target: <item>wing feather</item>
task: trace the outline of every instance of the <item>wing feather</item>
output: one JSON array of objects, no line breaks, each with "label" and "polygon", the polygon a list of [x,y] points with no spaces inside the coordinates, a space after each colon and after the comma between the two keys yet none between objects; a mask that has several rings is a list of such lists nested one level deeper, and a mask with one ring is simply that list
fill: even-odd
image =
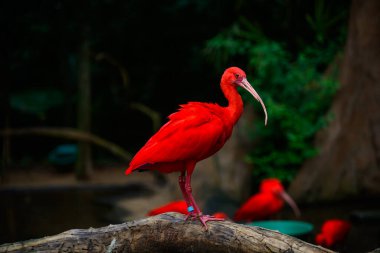
[{"label": "wing feather", "polygon": [[231,134],[232,128],[227,127],[223,120],[223,108],[214,104],[210,104],[193,102],[181,106],[179,111],[170,115],[169,120],[156,134],[151,137],[135,156],[131,162],[129,170],[133,170],[146,164],[165,163],[170,163],[191,160],[199,161],[211,155],[220,149]]}]

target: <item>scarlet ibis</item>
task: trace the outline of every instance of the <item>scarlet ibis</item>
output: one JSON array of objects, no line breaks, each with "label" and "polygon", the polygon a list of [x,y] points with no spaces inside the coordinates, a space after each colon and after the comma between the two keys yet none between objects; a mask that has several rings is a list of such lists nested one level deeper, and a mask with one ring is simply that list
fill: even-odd
[{"label": "scarlet ibis", "polygon": [[[188,212],[187,208],[187,205],[185,201],[181,200],[179,201],[173,201],[166,204],[162,206],[155,208],[148,212],[147,216],[152,216],[168,212],[174,212],[181,213],[186,215],[190,213]],[[228,215],[222,212],[217,212],[213,214],[214,217],[219,218],[228,219]]]},{"label": "scarlet ibis", "polygon": [[191,102],[181,106],[179,110],[168,117],[169,121],[159,129],[135,155],[129,165],[129,167],[125,172],[126,176],[135,170],[156,170],[163,173],[180,172],[179,185],[188,208],[189,214],[185,219],[193,219],[198,218],[207,231],[206,222],[214,220],[222,220],[222,219],[203,214],[192,196],[191,179],[196,163],[212,155],[222,148],[222,147],[232,134],[233,127],[240,117],[243,111],[243,101],[237,90],[238,85],[250,93],[262,106],[265,113],[265,125],[267,122],[267,113],[265,105],[260,97],[247,80],[245,72],[237,67],[230,67],[223,73],[220,84],[221,89],[228,102],[227,106],[223,107],[213,103]]},{"label": "scarlet ibis", "polygon": [[159,214],[169,212],[176,212],[181,213],[186,215],[188,214],[187,205],[185,201],[181,200],[179,201],[175,201],[171,202],[159,207],[155,208],[148,212],[148,216],[158,215]]},{"label": "scarlet ibis", "polygon": [[265,219],[275,214],[280,211],[283,207],[285,201],[289,204],[297,216],[299,216],[300,212],[296,204],[293,200],[284,190],[283,186],[279,180],[275,178],[271,178],[262,180],[260,187],[259,193],[252,196],[237,210],[234,216],[234,221],[247,221],[260,220]]},{"label": "scarlet ibis", "polygon": [[217,212],[213,214],[214,217],[224,219],[229,219],[228,215],[226,213],[222,212]]},{"label": "scarlet ibis", "polygon": [[344,220],[338,219],[329,219],[331,220],[326,220],[323,224],[321,228],[321,233],[317,234],[315,238],[316,244],[326,247],[331,248],[345,239],[351,227],[350,223]]}]

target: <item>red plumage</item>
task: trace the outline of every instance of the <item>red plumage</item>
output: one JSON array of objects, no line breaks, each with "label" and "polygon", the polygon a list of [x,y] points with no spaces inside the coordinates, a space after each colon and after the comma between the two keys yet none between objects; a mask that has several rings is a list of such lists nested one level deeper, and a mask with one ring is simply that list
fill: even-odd
[{"label": "red plumage", "polygon": [[181,200],[179,201],[175,201],[168,203],[164,205],[151,210],[151,211],[148,212],[147,216],[152,216],[168,212],[174,212],[181,213],[187,215],[188,213],[187,209],[187,205],[185,201]]},{"label": "red plumage", "polygon": [[134,170],[140,169],[157,170],[164,173],[184,170],[184,162],[189,160],[196,161],[202,160],[210,156],[219,150],[231,135],[233,125],[231,122],[225,121],[226,117],[224,110],[219,106],[214,104],[194,102],[189,103],[181,106],[179,111],[170,115],[169,120],[154,136],[152,136],[140,151],[135,155],[126,172],[127,175]]},{"label": "red plumage", "polygon": [[321,233],[317,234],[315,238],[316,244],[326,247],[331,248],[345,239],[351,228],[351,224],[348,222],[344,220],[338,219],[329,219],[331,220],[326,220],[323,224],[321,228]]},{"label": "red plumage", "polygon": [[235,221],[249,221],[260,220],[268,218],[277,213],[283,208],[284,202],[284,195],[285,199],[293,209],[298,216],[299,211],[293,200],[285,193],[283,187],[281,183],[278,179],[272,178],[270,179],[266,179],[261,182],[260,187],[259,193],[252,196],[236,211],[234,218]]},{"label": "red plumage", "polygon": [[228,215],[226,213],[222,212],[217,212],[213,214],[214,217],[224,219],[229,219]]},{"label": "red plumage", "polygon": [[178,112],[173,113],[169,116],[169,120],[156,134],[151,137],[143,147],[139,150],[130,163],[129,167],[125,172],[126,176],[135,170],[156,170],[165,173],[180,171],[179,184],[189,211],[188,218],[198,218],[207,229],[206,222],[210,220],[220,220],[220,219],[202,214],[192,195],[191,184],[191,176],[197,162],[209,157],[222,148],[222,147],[231,135],[233,127],[239,118],[243,110],[243,103],[241,97],[237,91],[237,86],[241,86],[253,95],[261,104],[265,113],[265,124],[267,121],[267,115],[265,106],[258,94],[247,81],[245,72],[236,67],[231,67],[226,70],[222,76],[220,86],[228,102],[228,106],[224,107],[210,103],[191,102],[181,106]]},{"label": "red plumage", "polygon": [[283,206],[283,201],[280,200],[271,193],[259,193],[254,195],[243,204],[238,210],[235,214],[234,219],[236,221],[245,221],[262,220],[267,218],[275,214],[281,210]]}]

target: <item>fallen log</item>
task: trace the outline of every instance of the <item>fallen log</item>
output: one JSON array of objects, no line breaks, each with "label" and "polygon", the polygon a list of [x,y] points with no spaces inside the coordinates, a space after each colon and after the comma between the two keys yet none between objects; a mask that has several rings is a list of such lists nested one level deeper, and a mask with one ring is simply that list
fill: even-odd
[{"label": "fallen log", "polygon": [[116,225],[110,225],[106,227],[85,229],[74,229],[52,236],[20,242],[11,243],[0,245],[0,252],[79,252],[175,252],[264,252],[275,252],[302,253],[306,252],[315,253],[333,253],[333,251],[314,245],[305,242],[296,238],[263,228],[246,226],[228,221],[209,222],[207,232],[198,221],[184,221],[184,215],[176,213],[167,213],[160,215]]}]

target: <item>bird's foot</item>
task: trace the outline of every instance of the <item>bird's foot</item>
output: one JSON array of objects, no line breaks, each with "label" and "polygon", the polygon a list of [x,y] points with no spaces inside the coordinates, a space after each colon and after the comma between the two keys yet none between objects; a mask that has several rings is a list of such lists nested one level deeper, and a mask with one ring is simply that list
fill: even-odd
[{"label": "bird's foot", "polygon": [[201,213],[198,214],[194,213],[190,213],[186,216],[185,220],[192,220],[199,219],[205,229],[208,230],[208,226],[207,226],[206,222],[211,221],[222,221],[226,219],[222,218],[217,218],[213,216],[209,215],[204,215]]},{"label": "bird's foot", "polygon": [[191,212],[188,214],[187,215],[185,219],[186,221],[189,220],[195,220],[199,215],[193,212]]},{"label": "bird's foot", "polygon": [[213,216],[209,215],[202,215],[198,216],[199,219],[207,231],[208,229],[206,222],[211,221],[222,221],[226,219],[222,218],[217,218]]}]

